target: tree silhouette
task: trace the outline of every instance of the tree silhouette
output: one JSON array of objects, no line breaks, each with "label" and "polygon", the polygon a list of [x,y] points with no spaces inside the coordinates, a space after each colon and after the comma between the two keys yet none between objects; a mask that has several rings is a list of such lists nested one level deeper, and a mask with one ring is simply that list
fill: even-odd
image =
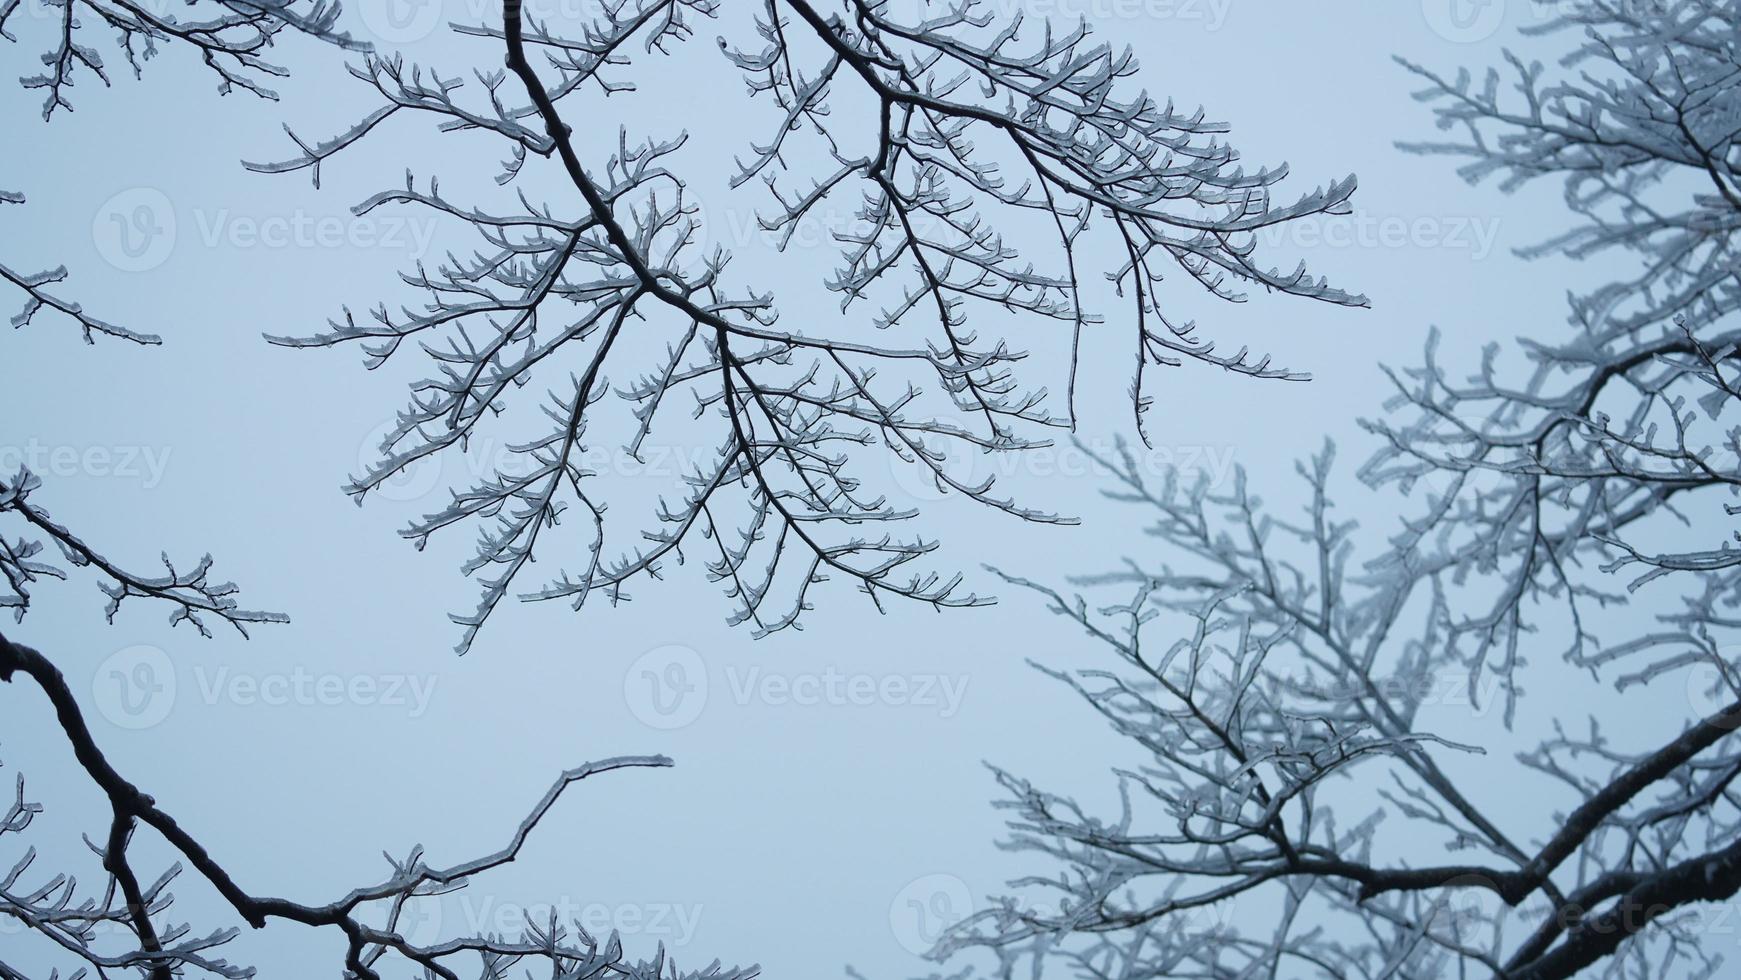
[{"label": "tree silhouette", "polygon": [[[1113,597],[1098,603],[1030,582],[1109,655],[1104,669],[1051,669],[1134,746],[1143,762],[1116,770],[1121,809],[1107,816],[1000,769],[1014,846],[1059,866],[954,929],[936,953],[991,952],[1005,978],[1043,966],[1095,976],[1496,976],[1517,980],[1601,976],[1720,976],[1722,924],[1707,913],[1741,889],[1741,770],[1737,550],[1729,539],[1741,466],[1736,444],[1737,354],[1737,51],[1741,14],[1732,2],[1636,4],[1579,0],[1537,31],[1570,41],[1559,70],[1508,55],[1516,94],[1503,93],[1501,73],[1442,75],[1409,64],[1454,140],[1409,148],[1465,156],[1470,180],[1561,178],[1573,224],[1525,255],[1633,253],[1638,275],[1571,297],[1570,335],[1488,346],[1467,378],[1452,376],[1432,338],[1423,365],[1398,374],[1386,415],[1364,424],[1380,447],[1359,473],[1372,486],[1398,490],[1399,525],[1376,537],[1332,505],[1333,448],[1298,464],[1307,500],[1296,512],[1266,506],[1241,478],[1231,491],[1146,478],[1132,458],[1104,460],[1119,476],[1108,496],[1148,511],[1155,548],[1076,584]],[[1455,778],[1447,756],[1504,747],[1511,733],[1474,724],[1480,744],[1459,744],[1434,733],[1450,697],[1549,734],[1514,762],[1540,789],[1523,802],[1483,779]],[[1524,677],[1571,686],[1581,676],[1611,684],[1640,710],[1600,714],[1574,697],[1524,699]],[[1545,830],[1534,842],[1516,833],[1520,821]]]},{"label": "tree silhouette", "polygon": [[[359,344],[373,369],[410,350],[430,367],[382,441],[380,459],[347,488],[358,499],[422,461],[469,452],[492,425],[510,433],[508,458],[401,533],[420,547],[444,529],[471,524],[479,537],[464,572],[480,576],[482,600],[461,616],[463,653],[566,514],[578,507],[583,534],[553,549],[583,556],[518,594],[580,606],[597,590],[616,603],[635,577],[657,578],[692,549],[736,604],[731,619],[765,635],[796,624],[818,582],[844,578],[878,603],[901,597],[938,607],[982,604],[957,576],[915,569],[937,541],[892,529],[918,513],[890,501],[866,466],[886,452],[950,492],[1032,522],[1062,519],[945,471],[946,449],[1012,454],[1050,445],[1050,432],[1071,425],[1080,333],[1101,320],[1085,299],[1084,277],[1101,270],[1128,299],[1132,406],[1140,428],[1153,367],[1193,361],[1260,378],[1303,378],[1244,348],[1225,354],[1176,313],[1162,278],[1177,270],[1214,298],[1240,302],[1249,288],[1359,307],[1367,302],[1306,273],[1267,268],[1256,254],[1259,233],[1280,223],[1347,211],[1353,177],[1280,203],[1273,199],[1287,168],[1245,169],[1220,124],[1132,89],[1133,56],[1093,40],[1086,26],[1058,28],[972,0],[927,6],[920,21],[856,0],[825,10],[806,0],[774,0],[753,9],[753,39],[718,43],[755,98],[771,103],[769,132],[735,162],[731,184],[764,183],[774,202],[759,224],[785,244],[806,217],[830,200],[850,199],[856,223],[832,233],[841,257],[825,288],[839,295],[840,323],[785,325],[774,293],[728,283],[729,252],[699,247],[697,207],[684,174],[715,163],[686,156],[684,134],[642,138],[577,128],[575,121],[644,72],[705,54],[689,42],[700,21],[721,14],[713,0],[627,0],[572,23],[538,24],[510,1],[498,22],[456,26],[507,67],[473,70],[474,82],[376,54],[352,70],[377,102],[353,126],[323,141],[296,137],[292,157],[249,165],[264,173],[311,172],[405,117],[430,118],[443,133],[496,140],[507,160],[494,182],[523,185],[554,168],[562,197],[544,202],[522,187],[512,209],[477,207],[413,177],[360,203],[359,214],[391,205],[426,210],[475,234],[473,250],[403,274],[421,302],[341,314],[322,333],[271,338],[294,348]],[[606,491],[582,459],[593,445],[638,461],[651,434],[666,427],[705,452],[624,546],[609,542]],[[1029,321],[1054,324],[1066,405],[1048,409],[1045,385],[1025,375],[1014,332]],[[1020,254],[999,225],[1038,218],[1055,242],[1041,258]],[[550,386],[534,421],[514,393],[538,379]],[[1120,258],[1102,270],[1084,244],[1098,232]],[[608,415],[612,375],[624,412]],[[629,504],[646,513],[645,489]]]}]

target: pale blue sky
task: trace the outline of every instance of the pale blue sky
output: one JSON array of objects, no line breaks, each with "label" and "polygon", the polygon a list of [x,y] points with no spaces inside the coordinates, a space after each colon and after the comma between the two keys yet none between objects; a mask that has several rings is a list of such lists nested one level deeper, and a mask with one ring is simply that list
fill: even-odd
[{"label": "pale blue sky", "polygon": [[[1089,794],[1107,790],[1098,722],[1023,661],[1078,663],[1089,652],[1071,629],[1019,594],[990,609],[943,614],[898,605],[882,617],[848,586],[822,590],[803,630],[760,641],[724,625],[728,602],[691,567],[618,607],[507,606],[462,660],[444,613],[471,605],[475,587],[456,573],[469,531],[417,553],[394,534],[463,464],[412,481],[359,510],[337,489],[402,399],[402,384],[362,372],[356,351],[290,352],[266,346],[260,335],[313,331],[344,302],[362,306],[391,293],[392,275],[444,232],[346,221],[347,206],[414,167],[456,189],[486,180],[495,156],[407,127],[330,166],[320,192],[303,178],[249,175],[236,162],[284,155],[283,120],[311,133],[334,126],[365,91],[295,42],[281,56],[298,70],[277,104],[217,95],[175,54],[108,92],[81,87],[74,112],[44,126],[36,93],[0,86],[10,133],[0,184],[30,198],[7,212],[0,261],[28,268],[65,261],[74,293],[96,314],[165,336],[162,349],[82,344],[66,325],[44,318],[0,345],[0,445],[44,474],[39,503],[116,557],[144,567],[161,548],[189,561],[208,548],[251,605],[289,612],[293,624],[205,641],[140,605],[107,627],[91,580],[44,587],[17,637],[53,655],[84,694],[109,755],[256,892],[323,901],[386,871],[379,855],[422,841],[438,863],[494,849],[561,768],[612,754],[670,753],[675,770],[619,773],[578,788],[535,838],[525,860],[443,907],[448,926],[511,929],[515,903],[555,902],[619,924],[632,945],[664,939],[681,961],[761,962],[769,977],[836,977],[849,962],[876,979],[923,973],[907,902],[982,896],[1036,864],[993,848],[1002,829],[984,759]],[[1174,371],[1155,386],[1152,430],[1161,456],[1222,475],[1236,463],[1286,501],[1293,461],[1329,435],[1344,440],[1345,476],[1369,448],[1353,423],[1385,396],[1378,364],[1412,362],[1432,324],[1464,359],[1489,340],[1562,329],[1565,291],[1595,271],[1525,263],[1508,252],[1559,227],[1556,187],[1506,197],[1461,183],[1448,160],[1404,156],[1391,142],[1433,133],[1392,53],[1440,67],[1488,63],[1530,14],[1519,0],[1449,8],[1462,0],[1367,0],[1330,5],[1236,0],[1060,0],[1037,9],[1089,14],[1104,34],[1137,50],[1148,89],[1227,120],[1251,165],[1289,161],[1301,190],[1356,172],[1356,217],[1273,242],[1281,265],[1296,257],[1373,299],[1371,311],[1273,299],[1203,311],[1205,330],[1316,374],[1311,384],[1262,383],[1201,370]],[[991,590],[982,562],[1047,581],[1108,566],[1133,549],[1140,516],[1097,500],[1098,481],[1064,459],[1059,472],[1031,468],[1008,479],[1025,500],[1083,517],[1081,528],[1029,527],[951,500],[936,506],[925,528],[944,537],[943,559]],[[621,106],[644,136],[691,132],[698,160],[767,123],[767,106],[744,102],[706,26]],[[34,838],[50,854],[99,827],[96,796],[73,769],[40,700],[6,690],[3,759],[48,807]],[[729,196],[723,173],[692,165],[712,230],[737,247],[744,282],[778,282],[790,317],[835,315],[833,299],[805,280],[830,260],[821,248],[778,257],[744,228],[755,199]],[[1086,343],[1082,435],[1103,443],[1130,431],[1122,310]],[[341,937],[277,925],[234,945],[267,978],[331,975]],[[500,63],[484,42],[425,37],[362,0],[346,16],[448,66]],[[175,696],[134,729],[112,681],[143,662],[174,673]],[[173,244],[129,255],[114,224],[144,206],[174,215]],[[661,715],[646,678],[706,675],[707,693]],[[211,894],[185,882],[182,915],[210,924]],[[37,48],[1,47],[24,74]],[[672,486],[657,472],[644,478],[649,500]],[[441,19],[467,19],[465,0],[448,0]],[[615,142],[615,124],[600,127],[599,155]]]}]

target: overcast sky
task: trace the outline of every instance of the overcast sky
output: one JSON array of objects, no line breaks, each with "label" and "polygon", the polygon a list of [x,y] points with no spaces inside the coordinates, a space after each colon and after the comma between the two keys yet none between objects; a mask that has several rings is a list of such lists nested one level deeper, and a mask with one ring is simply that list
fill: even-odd
[{"label": "overcast sky", "polygon": [[[286,155],[281,121],[313,134],[355,115],[365,91],[300,41],[281,54],[297,71],[277,105],[217,94],[177,55],[109,91],[80,87],[74,112],[43,125],[38,93],[0,86],[8,134],[0,185],[30,198],[6,213],[0,260],[26,269],[66,262],[73,292],[96,314],[165,336],[160,350],[106,342],[87,349],[64,323],[42,319],[0,345],[0,469],[27,463],[45,479],[38,502],[117,558],[147,567],[160,549],[189,562],[208,549],[250,605],[289,612],[291,625],[202,640],[149,605],[126,609],[111,627],[90,579],[44,588],[16,637],[49,653],[76,683],[114,764],[175,814],[254,892],[322,902],[387,872],[380,855],[422,842],[441,864],[495,849],[560,769],[607,755],[667,752],[675,769],[617,773],[580,787],[541,829],[521,863],[444,902],[435,930],[514,930],[522,907],[550,904],[689,961],[761,962],[770,977],[837,977],[847,963],[878,979],[929,971],[916,955],[939,922],[1039,864],[993,847],[1002,830],[987,760],[1057,786],[1104,793],[1113,756],[1095,718],[1025,663],[1080,664],[1092,650],[1029,597],[1004,593],[994,608],[941,614],[896,604],[883,616],[846,585],[821,590],[803,629],[759,641],[724,624],[730,604],[692,565],[637,587],[622,607],[506,606],[462,660],[445,613],[471,606],[476,588],[457,573],[469,530],[417,553],[394,532],[469,473],[461,460],[417,473],[359,509],[339,491],[403,398],[402,379],[366,375],[356,351],[292,352],[267,346],[261,335],[312,332],[341,307],[393,296],[394,273],[441,246],[442,228],[349,218],[348,206],[413,168],[455,189],[486,183],[494,154],[406,127],[330,167],[318,192],[304,178],[249,175],[237,161]],[[1226,120],[1250,165],[1288,161],[1298,190],[1357,173],[1354,216],[1302,226],[1268,244],[1373,299],[1368,311],[1276,298],[1203,313],[1206,334],[1265,350],[1316,379],[1295,385],[1179,369],[1154,385],[1152,466],[1177,465],[1225,480],[1241,465],[1272,500],[1289,500],[1293,459],[1335,436],[1351,469],[1371,448],[1354,423],[1385,397],[1380,365],[1411,363],[1433,325],[1461,359],[1495,339],[1563,330],[1565,291],[1593,271],[1525,262],[1509,252],[1557,229],[1556,187],[1507,196],[1462,183],[1449,160],[1404,155],[1392,142],[1435,132],[1395,54],[1442,68],[1488,64],[1536,14],[1520,0],[1369,0],[1331,4],[1208,0],[1026,0],[1030,12],[1086,16],[1105,37],[1136,50],[1150,91]],[[898,489],[935,508],[924,530],[944,540],[940,563],[997,592],[982,563],[1055,583],[1141,553],[1140,514],[1105,504],[1081,458],[1062,452],[1004,477],[1028,502],[1082,517],[1080,528],[1029,527],[896,480]],[[692,134],[696,154],[725,153],[768,125],[768,105],[747,102],[713,43],[714,24],[647,75],[630,111],[638,136]],[[45,852],[77,853],[78,834],[100,830],[100,801],[75,771],[40,698],[2,691],[8,738],[0,754],[49,808],[34,833]],[[737,250],[748,281],[777,282],[789,316],[840,316],[809,271],[830,264],[822,248],[778,257],[744,219],[761,200],[727,194],[725,175],[692,163],[712,238]],[[488,41],[454,42],[429,25],[473,18],[463,0],[395,15],[379,0],[347,5],[356,31],[447,67],[500,65]],[[1124,312],[1109,307],[1085,360],[1081,435],[1102,445],[1130,432]],[[268,978],[331,975],[340,935],[277,925],[234,946]],[[209,925],[212,896],[185,882],[182,915]],[[604,157],[616,141],[615,120],[585,129],[582,147]],[[643,474],[648,503],[674,486],[664,471]],[[24,75],[39,47],[0,47]],[[1042,336],[1035,357],[1060,356]]]}]

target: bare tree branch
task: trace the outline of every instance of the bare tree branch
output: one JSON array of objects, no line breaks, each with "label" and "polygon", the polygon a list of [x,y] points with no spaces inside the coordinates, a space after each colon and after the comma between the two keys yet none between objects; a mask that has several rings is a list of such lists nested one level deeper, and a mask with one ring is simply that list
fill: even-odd
[{"label": "bare tree branch", "polygon": [[[697,255],[701,218],[684,175],[686,135],[640,142],[576,126],[598,99],[627,88],[657,57],[698,57],[686,43],[699,20],[721,15],[713,0],[626,0],[572,24],[536,24],[511,0],[500,21],[456,28],[504,47],[508,72],[477,71],[478,89],[394,57],[371,57],[352,72],[381,98],[355,125],[324,141],[298,138],[292,157],[249,165],[262,173],[319,172],[338,155],[403,117],[433,116],[443,131],[505,140],[504,184],[548,159],[574,194],[566,203],[521,202],[512,214],[455,203],[432,181],[380,193],[360,207],[415,207],[471,227],[478,249],[404,275],[424,305],[344,315],[315,336],[271,338],[294,348],[360,344],[372,369],[411,345],[434,365],[382,442],[380,460],[347,487],[360,499],[412,465],[469,452],[514,410],[514,393],[538,375],[560,374],[537,426],[511,439],[512,459],[403,531],[420,546],[441,529],[475,522],[480,539],[465,572],[480,577],[483,595],[475,611],[457,617],[464,652],[570,507],[582,507],[581,540],[562,546],[585,559],[517,595],[581,605],[597,590],[616,603],[636,577],[658,578],[700,536],[706,574],[725,585],[739,621],[764,634],[796,625],[818,583],[844,578],[879,606],[896,597],[939,607],[987,603],[957,576],[912,570],[938,543],[883,530],[917,517],[877,486],[885,453],[939,488],[1030,522],[1066,520],[946,471],[946,452],[1017,453],[1050,445],[1050,432],[1073,425],[1073,408],[1047,409],[1047,389],[1003,330],[1013,317],[1056,324],[1065,366],[1055,380],[1074,390],[1081,330],[1101,321],[1082,290],[1084,236],[1102,228],[1127,261],[1105,272],[1119,290],[1135,292],[1127,321],[1138,354],[1131,400],[1139,419],[1147,403],[1144,367],[1194,361],[1261,378],[1303,378],[1243,349],[1227,354],[1163,311],[1162,276],[1178,269],[1214,297],[1242,302],[1246,287],[1357,307],[1367,303],[1297,268],[1287,273],[1259,263],[1258,233],[1277,224],[1347,210],[1352,177],[1280,203],[1274,197],[1286,168],[1245,169],[1217,123],[1125,90],[1135,59],[1090,37],[1086,24],[1062,29],[997,14],[978,0],[936,6],[920,24],[902,22],[881,4],[773,0],[750,12],[755,44],[719,42],[755,97],[771,100],[777,125],[736,162],[733,186],[762,182],[774,200],[759,226],[784,244],[819,209],[856,194],[855,227],[830,230],[842,261],[825,285],[857,319],[784,330],[773,294],[727,287],[725,250]],[[596,449],[633,462],[653,435],[710,451],[687,463],[677,501],[661,501],[626,551],[607,544],[609,483],[579,461]],[[1052,256],[1023,257],[998,228],[1037,217],[1057,233]],[[611,370],[630,417],[599,429]],[[834,110],[837,88],[876,110],[857,113],[862,134]],[[979,316],[1000,332],[981,336]]]}]

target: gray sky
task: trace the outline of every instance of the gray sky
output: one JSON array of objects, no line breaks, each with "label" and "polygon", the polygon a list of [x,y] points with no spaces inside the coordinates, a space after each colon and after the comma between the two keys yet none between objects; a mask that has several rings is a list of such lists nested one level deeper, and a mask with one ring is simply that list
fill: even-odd
[{"label": "gray sky", "polygon": [[[691,566],[638,586],[623,607],[505,606],[463,660],[444,613],[471,607],[476,588],[456,574],[470,531],[415,552],[394,532],[467,470],[424,471],[359,510],[338,489],[403,398],[403,378],[365,375],[357,351],[291,352],[266,346],[260,335],[311,332],[345,302],[362,308],[394,293],[392,276],[451,231],[344,219],[356,199],[401,180],[407,163],[463,196],[489,175],[495,151],[407,126],[332,165],[319,192],[303,178],[250,175],[236,161],[285,155],[281,120],[314,135],[352,115],[366,92],[320,57],[287,51],[282,104],[216,95],[177,55],[111,91],[77,90],[75,113],[41,124],[38,94],[0,85],[11,133],[0,184],[30,197],[10,212],[0,259],[26,269],[65,261],[74,293],[96,314],[165,336],[163,349],[79,344],[75,330],[45,318],[4,341],[0,447],[44,476],[38,502],[116,558],[147,567],[160,548],[187,562],[209,548],[250,605],[289,612],[292,625],[205,641],[141,604],[106,626],[92,581],[45,588],[16,636],[54,656],[82,693],[112,761],[190,827],[253,892],[324,901],[386,872],[379,854],[423,842],[436,863],[495,849],[561,768],[613,754],[668,752],[676,769],[612,774],[578,788],[540,830],[524,860],[442,905],[444,930],[514,929],[519,905],[545,903],[622,928],[632,946],[664,941],[681,961],[761,962],[770,977],[835,977],[848,962],[880,979],[926,971],[914,951],[936,917],[1043,866],[992,846],[1002,831],[986,760],[1057,786],[1104,793],[1112,755],[1096,718],[1024,662],[1083,663],[1085,644],[1030,598],[1003,591],[995,608],[942,614],[896,605],[883,617],[846,585],[821,590],[803,629],[758,642],[724,624],[729,602]],[[1088,15],[1102,34],[1136,49],[1149,90],[1227,121],[1250,166],[1289,161],[1298,191],[1356,172],[1355,216],[1303,226],[1272,244],[1278,265],[1299,258],[1374,301],[1370,311],[1273,298],[1201,311],[1205,333],[1315,373],[1311,384],[1250,381],[1204,370],[1174,370],[1154,386],[1154,458],[1226,478],[1235,464],[1287,501],[1293,460],[1330,436],[1342,439],[1345,477],[1370,448],[1353,423],[1385,396],[1379,363],[1410,364],[1433,324],[1462,359],[1490,340],[1561,329],[1566,289],[1595,271],[1524,262],[1508,252],[1557,228],[1557,187],[1506,196],[1459,181],[1449,160],[1406,156],[1392,142],[1434,133],[1393,53],[1439,67],[1489,63],[1532,14],[1520,0],[1303,3],[1193,0],[1028,0],[1032,12]],[[1025,501],[1083,517],[1081,528],[1030,527],[949,499],[923,525],[944,540],[941,562],[992,590],[981,562],[1052,582],[1140,553],[1139,514],[1103,504],[1079,456],[1060,452],[1006,475]],[[643,136],[689,131],[697,155],[763,131],[769,107],[744,100],[711,39],[732,25],[709,25],[621,106]],[[2,758],[49,808],[34,833],[44,852],[75,848],[99,811],[39,699],[8,690]],[[712,234],[738,251],[744,282],[777,282],[789,317],[839,315],[817,281],[774,269],[826,269],[825,248],[776,257],[745,220],[760,199],[726,193],[724,169],[696,180]],[[1108,305],[1085,360],[1082,435],[1101,444],[1130,433],[1125,311]],[[234,945],[267,978],[327,975],[338,961],[340,936],[277,925]],[[482,42],[417,37],[416,18],[394,41],[447,67],[497,63]],[[142,207],[175,232],[130,255],[117,230]],[[134,715],[117,678],[151,671],[167,686]],[[208,925],[213,896],[190,881],[180,889],[182,915]],[[364,0],[347,12],[363,34],[401,30]],[[640,475],[648,503],[674,486],[659,467]],[[614,120],[596,129],[598,156],[615,144]],[[439,20],[468,20],[465,0],[448,0]],[[20,74],[36,47],[8,46]]]}]

